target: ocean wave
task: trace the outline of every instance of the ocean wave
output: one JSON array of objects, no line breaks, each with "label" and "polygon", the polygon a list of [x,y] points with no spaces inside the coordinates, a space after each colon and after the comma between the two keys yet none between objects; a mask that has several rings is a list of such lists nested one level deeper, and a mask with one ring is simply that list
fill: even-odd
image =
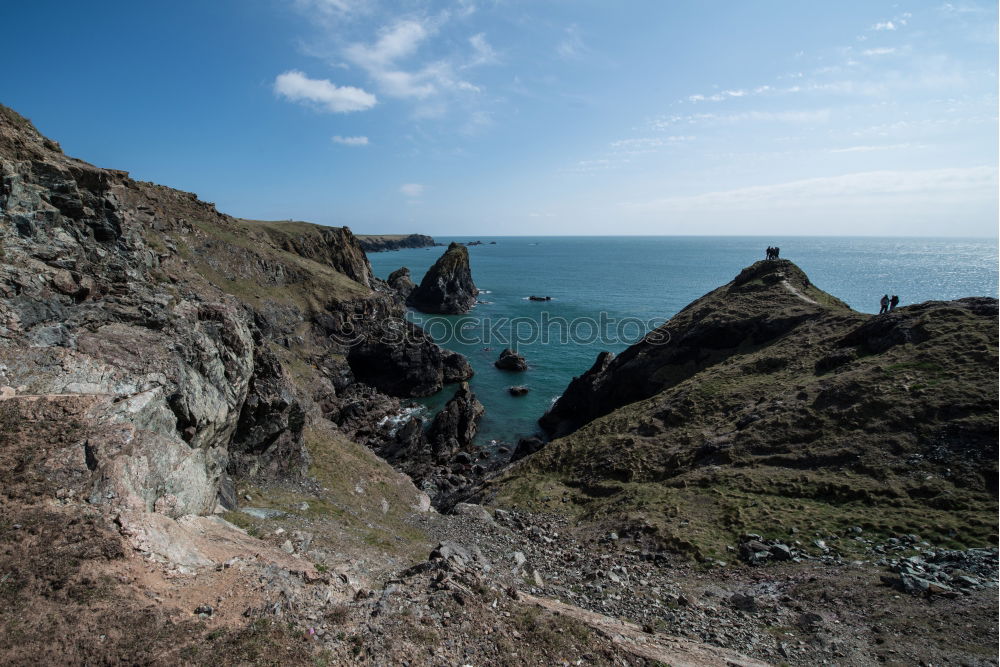
[{"label": "ocean wave", "polygon": [[386,415],[376,424],[379,429],[385,428],[389,436],[395,436],[401,426],[428,409],[424,406],[413,406],[402,409],[400,412],[393,415]]}]

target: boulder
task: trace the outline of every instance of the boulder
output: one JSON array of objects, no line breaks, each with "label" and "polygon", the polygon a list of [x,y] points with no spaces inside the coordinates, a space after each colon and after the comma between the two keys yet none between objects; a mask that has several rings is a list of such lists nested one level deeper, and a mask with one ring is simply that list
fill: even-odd
[{"label": "boulder", "polygon": [[524,357],[520,354],[510,349],[504,349],[501,353],[498,360],[493,363],[498,369],[519,372],[527,370],[528,366]]},{"label": "boulder", "polygon": [[422,312],[434,314],[462,314],[468,312],[475,303],[478,290],[473,282],[467,248],[453,241],[446,251],[426,273],[419,286],[412,290],[407,300],[407,304]]},{"label": "boulder", "polygon": [[528,387],[521,385],[523,386],[512,386],[508,388],[508,391],[511,396],[517,397],[526,395],[530,391]]},{"label": "boulder", "polygon": [[512,463],[538,451],[544,447],[545,442],[538,437],[520,438],[510,460]]}]

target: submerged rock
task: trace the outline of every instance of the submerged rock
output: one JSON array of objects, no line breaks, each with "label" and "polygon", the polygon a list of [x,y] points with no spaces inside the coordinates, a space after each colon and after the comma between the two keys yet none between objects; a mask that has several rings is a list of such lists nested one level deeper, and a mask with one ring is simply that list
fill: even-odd
[{"label": "submerged rock", "polygon": [[425,274],[419,286],[412,290],[407,300],[407,304],[425,313],[440,314],[462,314],[468,312],[475,304],[478,291],[473,281],[470,267],[468,251],[466,247],[453,242],[446,251]]},{"label": "submerged rock", "polygon": [[528,387],[521,385],[523,386],[512,386],[508,388],[509,394],[513,396],[518,397],[526,395],[530,391]]}]

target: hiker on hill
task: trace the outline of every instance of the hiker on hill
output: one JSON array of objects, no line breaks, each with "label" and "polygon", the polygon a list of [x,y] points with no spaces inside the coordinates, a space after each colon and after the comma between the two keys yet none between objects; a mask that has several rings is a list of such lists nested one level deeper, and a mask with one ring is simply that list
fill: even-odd
[{"label": "hiker on hill", "polygon": [[778,259],[780,254],[780,248],[778,247],[774,247],[773,250],[773,259]]},{"label": "hiker on hill", "polygon": [[898,304],[900,299],[897,295],[892,295],[889,304],[889,310],[891,311],[896,308]]},{"label": "hiker on hill", "polygon": [[768,246],[766,250],[766,260],[770,260],[773,259],[773,247],[769,246]]},{"label": "hiker on hill", "polygon": [[889,307],[890,301],[889,297],[886,293],[880,300],[880,308],[879,315],[887,312]]}]

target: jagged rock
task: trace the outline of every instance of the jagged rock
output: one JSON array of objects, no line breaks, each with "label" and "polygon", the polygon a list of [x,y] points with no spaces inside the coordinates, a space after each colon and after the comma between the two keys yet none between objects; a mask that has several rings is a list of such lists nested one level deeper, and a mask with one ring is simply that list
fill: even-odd
[{"label": "jagged rock", "polygon": [[458,450],[471,446],[478,429],[478,424],[485,410],[467,384],[463,382],[442,410],[436,415],[427,432],[427,438],[433,452],[439,460],[450,459]]},{"label": "jagged rock", "polygon": [[405,302],[408,298],[416,286],[413,282],[411,277],[410,270],[406,267],[401,267],[389,275],[386,282]]},{"label": "jagged rock", "polygon": [[459,353],[447,350],[442,350],[442,358],[443,382],[447,384],[467,381],[473,377],[474,371],[471,365],[465,357]]},{"label": "jagged rock", "polygon": [[497,360],[493,363],[498,369],[519,372],[526,371],[528,367],[526,360],[522,355],[510,349],[504,349]]},{"label": "jagged rock", "polygon": [[521,385],[523,386],[512,386],[508,388],[508,393],[512,396],[518,397],[526,395],[530,391],[528,387]]},{"label": "jagged rock", "polygon": [[462,314],[468,312],[475,303],[478,292],[472,278],[467,248],[457,243],[452,242],[446,251],[427,272],[419,285],[410,293],[407,303],[422,312],[440,314]]}]

